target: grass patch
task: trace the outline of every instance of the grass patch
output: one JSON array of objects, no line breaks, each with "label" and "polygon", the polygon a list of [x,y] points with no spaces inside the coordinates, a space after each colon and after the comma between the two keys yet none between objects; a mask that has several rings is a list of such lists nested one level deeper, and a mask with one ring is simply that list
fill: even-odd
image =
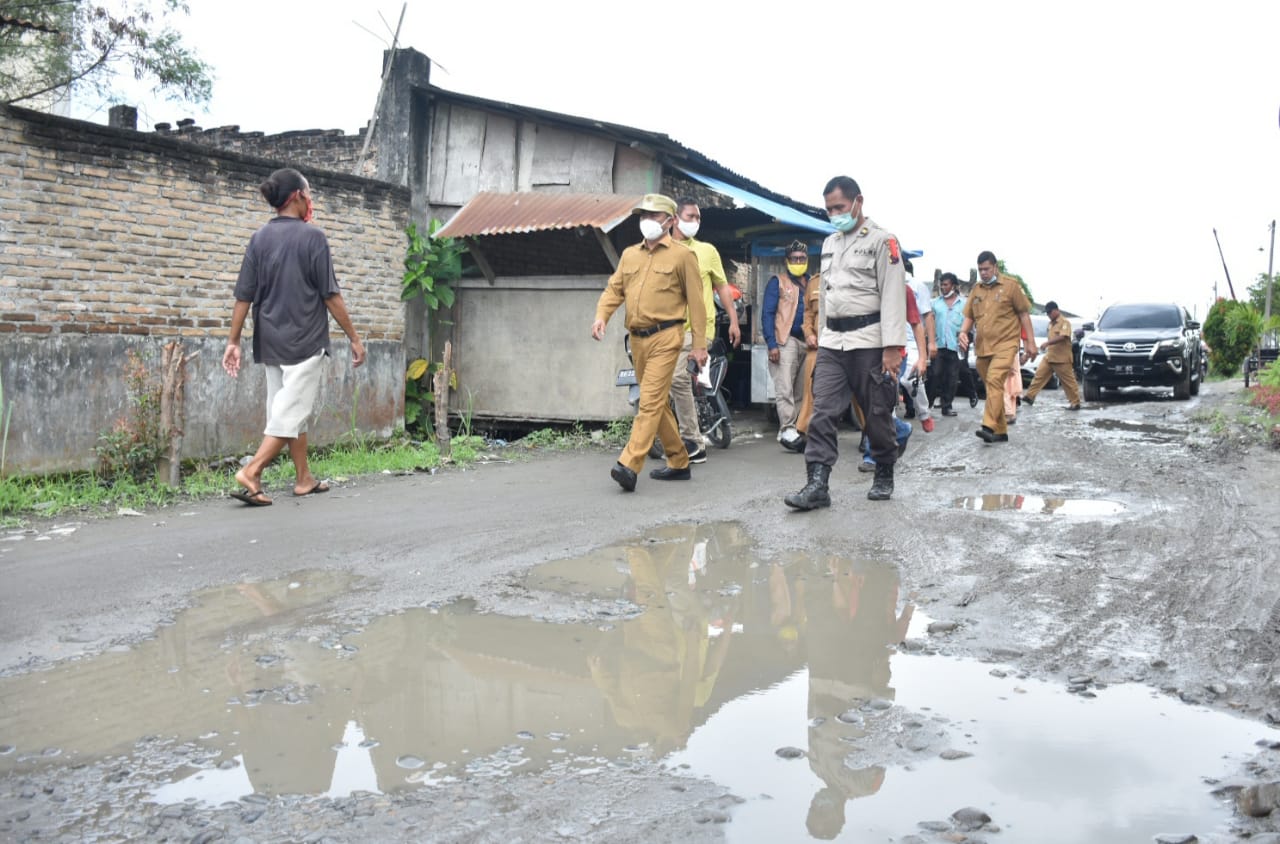
[{"label": "grass patch", "polygon": [[[125,476],[109,480],[95,472],[68,473],[56,475],[0,478],[0,528],[23,527],[29,518],[54,517],[71,512],[109,514],[120,508],[141,509],[222,496],[237,487],[233,475],[239,465],[194,464],[184,468],[181,490],[176,490],[154,480],[140,481]],[[442,460],[435,443],[416,443],[401,436],[382,443],[359,437],[331,447],[314,450],[309,461],[313,474],[319,478],[343,478],[431,469],[446,463],[462,466],[475,461],[485,446],[483,437],[463,436],[452,439],[452,456],[446,461]],[[264,487],[271,491],[290,490],[294,480],[293,466],[285,453],[264,472]]]},{"label": "grass patch", "polygon": [[632,417],[623,417],[609,422],[602,428],[587,429],[579,422],[567,427],[547,427],[531,431],[517,441],[518,446],[527,449],[573,450],[594,445],[600,445],[610,447],[620,447],[626,443],[631,435]]},{"label": "grass patch", "polygon": [[[238,465],[195,463],[184,466],[181,488],[176,490],[154,480],[136,480],[124,475],[111,480],[94,471],[30,477],[0,477],[0,530],[22,527],[32,518],[52,518],[72,513],[108,515],[121,508],[142,509],[221,497],[237,487],[233,477]],[[429,470],[445,465],[468,466],[490,450],[484,437],[461,434],[452,438],[449,457],[442,459],[435,442],[414,442],[402,434],[385,441],[350,434],[334,446],[312,450],[309,461],[314,476],[324,479],[341,479],[378,474]],[[568,450],[597,445],[620,447],[630,435],[631,418],[612,421],[603,429],[585,430],[580,423],[565,429],[543,428],[527,435],[516,443],[526,449]],[[292,464],[284,453],[264,473],[263,483],[269,494],[290,491],[295,478]]]}]

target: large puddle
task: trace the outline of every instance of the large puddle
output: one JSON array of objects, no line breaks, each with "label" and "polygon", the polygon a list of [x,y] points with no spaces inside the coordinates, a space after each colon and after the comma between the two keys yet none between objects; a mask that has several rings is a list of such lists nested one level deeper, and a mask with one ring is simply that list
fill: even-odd
[{"label": "large puddle", "polygon": [[[689,775],[711,777],[747,800],[725,829],[731,840],[794,840],[808,835],[852,841],[891,840],[970,805],[986,810],[1013,841],[1147,840],[1164,831],[1211,833],[1230,819],[1230,808],[1212,797],[1202,778],[1228,775],[1269,731],[1261,725],[1188,705],[1139,686],[1098,687],[1082,677],[1073,688],[1018,678],[1002,667],[929,654],[923,620],[900,595],[897,570],[881,563],[830,556],[759,561],[739,526],[665,528],[636,542],[539,567],[523,583],[536,593],[552,593],[582,621],[560,623],[477,613],[465,603],[380,617],[363,629],[335,630],[316,615],[352,583],[338,574],[303,573],[279,582],[238,585],[201,594],[199,603],[138,647],[0,681],[0,774],[135,756],[157,739],[184,743],[186,758],[153,783],[145,798],[166,804],[193,798],[214,804],[253,793],[332,795],[429,787],[463,777],[518,776],[556,763],[595,767],[617,759],[650,757]],[[906,636],[916,643],[908,652],[893,647]]]},{"label": "large puddle", "polygon": [[955,499],[954,506],[960,509],[984,511],[1015,511],[1031,514],[1094,517],[1117,515],[1126,511],[1125,505],[1119,502],[1103,499],[1080,499],[1001,493],[960,497]]}]

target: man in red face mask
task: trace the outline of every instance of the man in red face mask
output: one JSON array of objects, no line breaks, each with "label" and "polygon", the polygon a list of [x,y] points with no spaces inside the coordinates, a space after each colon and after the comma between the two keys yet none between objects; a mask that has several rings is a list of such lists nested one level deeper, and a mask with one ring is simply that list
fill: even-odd
[{"label": "man in red face mask", "polygon": [[278,215],[252,236],[244,257],[234,292],[235,301],[229,338],[222,363],[229,375],[237,377],[241,364],[240,336],[252,305],[254,321],[252,349],[255,362],[266,366],[267,402],[265,435],[252,460],[235,474],[240,488],[231,495],[249,506],[267,506],[273,502],[260,483],[264,469],[287,447],[295,468],[294,494],[298,496],[327,492],[329,487],[311,474],[307,459],[307,422],[313,410],[325,359],[329,356],[329,318],[330,313],[350,340],[352,364],[358,368],[365,360],[365,350],[351,322],[337,282],[326,236],[319,228],[309,225],[314,212],[309,183],[296,169],[275,170],[259,189]]}]

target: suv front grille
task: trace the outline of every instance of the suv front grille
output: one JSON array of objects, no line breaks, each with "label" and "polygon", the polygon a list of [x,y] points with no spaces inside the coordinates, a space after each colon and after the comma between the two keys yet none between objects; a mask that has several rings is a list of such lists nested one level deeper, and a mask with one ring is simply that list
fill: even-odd
[{"label": "suv front grille", "polygon": [[[1155,348],[1156,342],[1145,342],[1143,343],[1106,343],[1107,352],[1112,355],[1151,355]],[[1126,348],[1132,344],[1133,348]]]}]

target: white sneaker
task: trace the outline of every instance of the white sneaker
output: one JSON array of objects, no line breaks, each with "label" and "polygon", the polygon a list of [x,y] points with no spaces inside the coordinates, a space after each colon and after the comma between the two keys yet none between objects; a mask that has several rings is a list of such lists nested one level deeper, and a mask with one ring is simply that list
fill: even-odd
[{"label": "white sneaker", "polygon": [[797,441],[800,436],[794,427],[788,427],[779,434],[779,442],[789,443],[793,443]]}]

